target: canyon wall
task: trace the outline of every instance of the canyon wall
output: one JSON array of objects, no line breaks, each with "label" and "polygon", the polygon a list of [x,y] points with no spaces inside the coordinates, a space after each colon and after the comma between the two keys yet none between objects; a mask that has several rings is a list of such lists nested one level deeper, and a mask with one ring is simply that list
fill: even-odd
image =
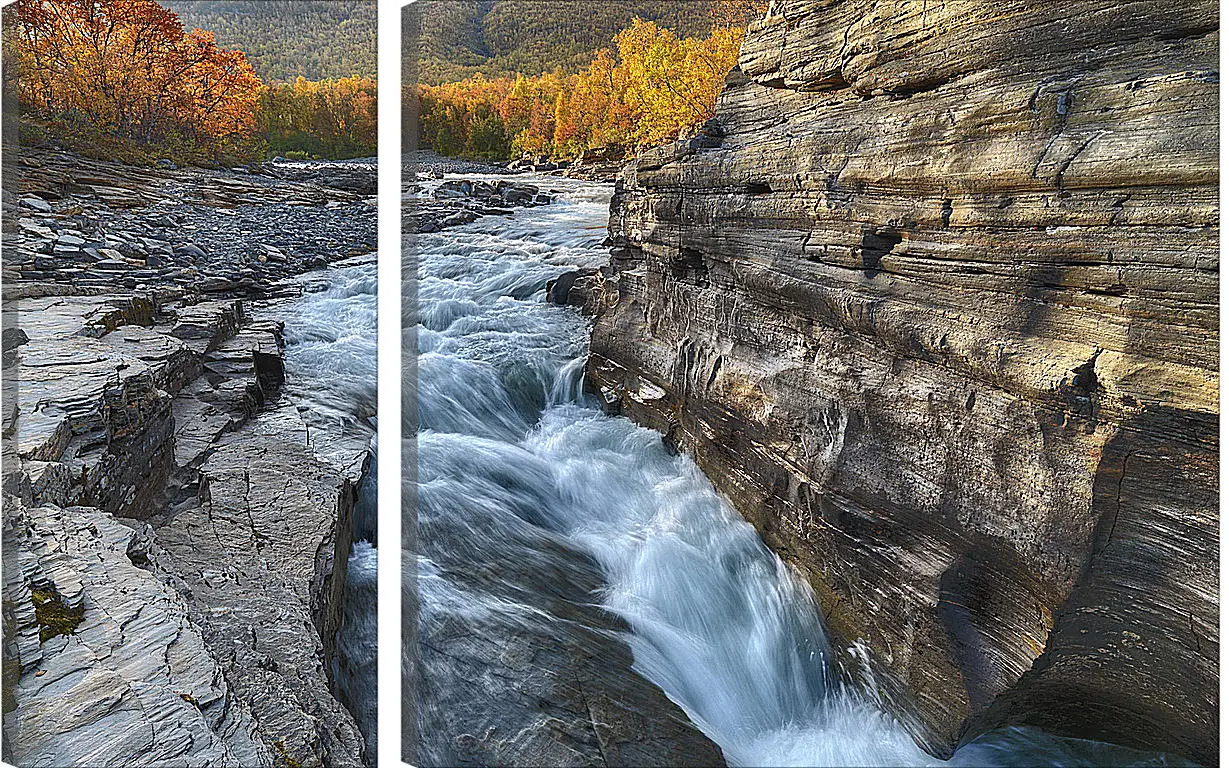
[{"label": "canyon wall", "polygon": [[1218,553],[1218,26],[1215,2],[889,2],[882,0],[773,0],[764,19],[753,23],[712,120],[695,137],[646,153],[622,172],[611,208],[612,263],[600,276],[588,382],[611,409],[662,431],[668,442],[688,452],[774,549],[809,577],[837,642],[869,645],[892,694],[918,717],[918,736],[938,752],[996,725],[1022,724],[1217,762]]}]

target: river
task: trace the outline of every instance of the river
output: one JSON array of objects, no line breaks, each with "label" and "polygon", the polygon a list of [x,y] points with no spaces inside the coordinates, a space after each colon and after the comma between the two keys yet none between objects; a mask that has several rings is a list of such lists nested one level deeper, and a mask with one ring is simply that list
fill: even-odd
[{"label": "river", "polygon": [[[925,753],[889,709],[838,676],[819,613],[806,583],[768,549],[686,456],[668,453],[659,434],[605,414],[581,391],[589,324],[576,310],[544,303],[547,281],[573,268],[600,266],[609,256],[603,247],[610,188],[557,178],[529,179],[558,193],[553,204],[418,237],[418,588],[423,636],[442,634],[516,632],[557,619],[529,600],[511,575],[472,576],[472,571],[539,568],[542,581],[562,571],[570,549],[597,562],[604,584],[598,595],[604,607],[626,620],[636,670],[663,690],[722,751],[731,765],[1143,765],[1177,765],[1172,759],[1016,728],[984,735],[945,762]],[[419,695],[420,765],[443,765],[451,761],[447,732],[464,705],[443,692],[454,672],[426,663]]]}]

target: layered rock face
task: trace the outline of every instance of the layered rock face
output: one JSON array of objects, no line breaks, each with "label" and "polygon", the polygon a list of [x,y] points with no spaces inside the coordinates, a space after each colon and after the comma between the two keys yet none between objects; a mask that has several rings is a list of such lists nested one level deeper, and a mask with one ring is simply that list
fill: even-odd
[{"label": "layered rock face", "polygon": [[173,301],[169,292],[151,296],[69,296],[9,302],[25,335],[6,373],[18,383],[4,429],[16,451],[5,477],[6,723],[6,751],[17,764],[358,765],[363,743],[351,716],[333,696],[326,672],[340,619],[345,557],[350,545],[356,479],[313,456],[302,417],[293,403],[278,395],[283,376],[279,326],[249,321],[241,301]]},{"label": "layered rock face", "polygon": [[1218,351],[1217,22],[1215,3],[1020,2],[899,3],[868,0],[785,0],[752,25],[713,119],[697,137],[645,154],[623,172],[612,207],[613,258],[600,287],[588,379],[611,407],[659,430],[691,455],[776,551],[810,577],[837,642],[867,642],[901,703],[920,717],[919,736],[939,752],[996,724],[1022,724],[1217,762]]},{"label": "layered rock face", "polygon": [[[297,235],[288,260],[257,272],[256,291],[158,275],[82,277],[80,271],[20,270],[5,287],[3,348],[4,552],[4,759],[20,765],[358,766],[362,763],[364,740],[329,679],[342,612],[346,568],[366,441],[338,442],[318,451],[304,416],[286,391],[281,322],[253,317],[253,304],[227,293],[288,294],[294,285],[273,286],[270,279],[312,266],[311,233]],[[26,176],[16,223],[7,201],[5,243],[19,242],[5,268],[19,267],[32,236],[73,227],[97,241],[71,247],[82,256],[111,245],[136,247],[147,261],[195,228],[196,217],[259,217],[260,202],[235,203],[229,215],[201,205],[155,226],[159,238],[134,236],[130,220],[106,215],[107,198],[81,187],[86,173],[104,166],[120,182],[162,201],[137,210],[153,222],[169,216],[166,197],[187,177],[134,171],[129,179],[120,165],[85,163],[74,171],[75,186],[56,195]],[[295,204],[306,220],[330,218],[335,193],[311,186],[259,183],[271,195],[310,197]],[[158,287],[129,290],[133,279],[155,279]],[[354,239],[373,235],[358,220]],[[208,175],[193,171],[190,178],[209,187]]]}]

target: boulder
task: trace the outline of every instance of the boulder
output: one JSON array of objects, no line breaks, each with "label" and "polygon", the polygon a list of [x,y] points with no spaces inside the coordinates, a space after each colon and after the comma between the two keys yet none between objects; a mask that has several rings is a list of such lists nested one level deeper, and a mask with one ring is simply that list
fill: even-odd
[{"label": "boulder", "polygon": [[194,244],[189,243],[173,247],[173,254],[178,257],[185,258],[193,262],[199,259],[206,258],[206,252]]},{"label": "boulder", "polygon": [[48,213],[52,212],[52,207],[50,203],[38,197],[28,196],[20,199],[19,203],[22,207],[44,213]]}]

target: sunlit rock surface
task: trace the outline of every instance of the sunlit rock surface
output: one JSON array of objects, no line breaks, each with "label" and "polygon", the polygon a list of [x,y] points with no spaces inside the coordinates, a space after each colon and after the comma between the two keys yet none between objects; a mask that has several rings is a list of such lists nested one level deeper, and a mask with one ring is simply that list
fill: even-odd
[{"label": "sunlit rock surface", "polygon": [[613,261],[598,284],[589,380],[612,408],[656,428],[692,455],[776,551],[809,574],[837,639],[865,641],[927,727],[924,738],[939,750],[994,725],[1014,723],[1217,761],[1218,354],[1217,17],[1214,3],[905,3],[786,0],[753,25],[712,120],[696,137],[646,154],[624,171],[612,208]]},{"label": "sunlit rock surface", "polygon": [[[32,195],[13,206],[6,196],[5,252],[4,355],[4,758],[18,765],[356,766],[362,763],[364,741],[328,674],[336,655],[358,483],[367,453],[366,441],[340,441],[318,452],[297,400],[285,392],[283,324],[264,305],[257,314],[250,296],[297,294],[302,288],[275,280],[345,256],[373,238],[374,208],[347,191],[221,172],[156,172],[59,156],[26,158],[22,187]],[[299,222],[330,222],[344,208],[362,214],[348,222],[350,237],[328,243],[328,231],[297,233]],[[28,271],[26,246],[43,249],[48,238],[57,239],[55,260]],[[226,240],[225,231],[251,216],[265,223],[245,241]],[[111,245],[127,250],[124,270],[100,268]],[[196,263],[192,274],[165,273],[162,258]],[[244,287],[224,270],[246,261],[253,247]],[[182,244],[188,236],[208,246],[208,257]],[[292,233],[284,251],[274,244],[279,226]],[[194,196],[191,205],[167,200],[177,189]]]},{"label": "sunlit rock surface", "polygon": [[[238,700],[194,624],[178,591],[160,578],[159,558],[164,559],[147,527],[137,531],[95,508],[45,506],[10,510],[3,535],[18,539],[19,555],[6,565],[5,587],[12,618],[6,635],[20,650],[20,661],[6,661],[6,685],[11,675],[19,675],[5,699],[17,704],[17,711],[6,716],[6,749],[18,765],[164,765],[224,766],[271,765],[271,758],[256,736],[257,725],[244,701]],[[71,635],[53,633],[56,624],[36,615],[35,603],[51,596],[80,618]]]}]

